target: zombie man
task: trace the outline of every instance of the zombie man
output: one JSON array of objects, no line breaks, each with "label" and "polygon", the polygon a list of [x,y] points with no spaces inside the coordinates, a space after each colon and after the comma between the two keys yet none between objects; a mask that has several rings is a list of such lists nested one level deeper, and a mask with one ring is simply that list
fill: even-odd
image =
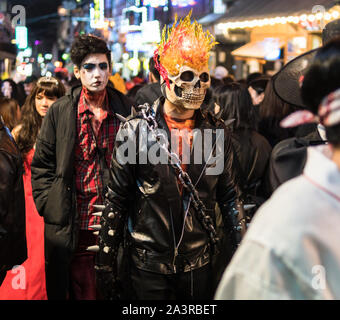
[{"label": "zombie man", "polygon": [[[155,54],[156,65],[161,75],[161,85],[163,97],[155,101],[152,107],[145,105],[139,106],[121,125],[117,137],[110,168],[111,181],[106,190],[106,203],[97,215],[101,216],[100,224],[92,227],[99,230],[99,243],[87,249],[97,251],[97,278],[105,298],[110,299],[116,298],[119,281],[117,274],[117,257],[119,245],[123,240],[129,246],[125,248],[130,264],[130,280],[122,284],[125,288],[130,282],[136,299],[206,299],[212,297],[212,280],[214,276],[211,262],[217,251],[218,238],[216,232],[215,204],[218,203],[227,229],[234,237],[234,241],[244,230],[245,224],[241,217],[243,211],[238,199],[233,159],[233,153],[228,131],[222,123],[200,109],[210,82],[208,67],[209,50],[215,45],[214,39],[208,32],[204,33],[198,22],[191,23],[189,14],[185,19],[175,23],[168,33],[164,30],[162,40]],[[135,155],[131,156],[134,151],[130,147],[136,145]]]},{"label": "zombie man", "polygon": [[48,110],[43,122],[37,141],[31,169],[33,194],[38,213],[44,217],[45,237],[46,280],[48,299],[58,299],[93,300],[97,298],[95,283],[94,254],[86,251],[87,246],[96,239],[89,227],[99,219],[91,214],[95,211],[94,205],[102,205],[104,201],[103,192],[114,143],[119,126],[117,114],[130,115],[130,102],[123,94],[107,85],[111,69],[111,57],[105,41],[92,35],[81,35],[72,43],[71,54],[75,75],[82,85],[73,87],[69,93],[55,102]]}]

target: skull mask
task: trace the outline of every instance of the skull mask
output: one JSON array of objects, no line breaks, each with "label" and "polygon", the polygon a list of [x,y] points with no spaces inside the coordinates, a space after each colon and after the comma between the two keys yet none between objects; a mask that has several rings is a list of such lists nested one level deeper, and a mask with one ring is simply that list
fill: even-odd
[{"label": "skull mask", "polygon": [[199,109],[205,97],[206,91],[210,86],[210,77],[209,72],[207,67],[200,71],[200,72],[187,66],[182,66],[178,75],[174,76],[169,74],[168,77],[170,81],[170,89],[167,87],[165,82],[162,83],[163,94],[169,101],[175,105],[189,109]]}]

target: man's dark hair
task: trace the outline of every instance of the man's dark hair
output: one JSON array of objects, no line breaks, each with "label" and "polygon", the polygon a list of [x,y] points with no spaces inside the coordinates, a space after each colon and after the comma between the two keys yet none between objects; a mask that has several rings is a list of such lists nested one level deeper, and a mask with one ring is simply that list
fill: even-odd
[{"label": "man's dark hair", "polygon": [[93,35],[81,35],[75,38],[72,44],[71,51],[71,59],[74,64],[79,68],[81,67],[81,64],[87,55],[92,54],[106,54],[110,67],[111,69],[111,53],[107,46],[106,42],[102,39]]},{"label": "man's dark hair", "polygon": [[[340,88],[340,38],[337,38],[327,43],[322,47],[318,51],[304,78],[301,90],[301,95],[304,102],[313,113],[317,115],[319,106],[323,99],[332,92]],[[336,125],[331,127],[326,127],[326,133],[328,141],[336,147],[340,147],[340,125]]]},{"label": "man's dark hair", "polygon": [[155,62],[153,57],[151,57],[149,61],[149,71],[154,75],[158,82],[160,81],[160,75],[158,71],[155,66]]}]

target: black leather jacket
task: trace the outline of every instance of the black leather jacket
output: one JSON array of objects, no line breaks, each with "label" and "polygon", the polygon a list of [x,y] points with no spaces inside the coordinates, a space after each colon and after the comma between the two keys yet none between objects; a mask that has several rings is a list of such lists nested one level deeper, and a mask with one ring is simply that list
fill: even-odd
[{"label": "black leather jacket", "polygon": [[0,249],[0,271],[10,270],[13,266],[22,264],[27,258],[26,234],[25,223],[25,199],[23,181],[23,165],[20,153],[14,141],[7,132],[0,118]]},{"label": "black leather jacket", "polygon": [[[132,260],[137,268],[148,271],[165,274],[171,274],[180,271],[187,271],[202,267],[211,261],[210,239],[195,210],[191,205],[186,219],[184,218],[183,199],[187,193],[180,193],[176,175],[172,167],[166,164],[137,163],[147,153],[139,145],[142,130],[140,125],[144,120],[132,115],[118,132],[110,169],[111,180],[106,197],[107,204],[104,213],[113,212],[116,217],[111,220],[106,217],[102,218],[100,235],[105,242],[108,224],[110,229],[115,229],[115,236],[106,243],[100,243],[99,265],[114,263],[111,258],[105,259],[102,248],[106,245],[112,246],[109,255],[115,256],[124,224],[127,220],[128,235]],[[187,166],[187,171],[196,189],[216,227],[215,204],[218,202],[227,227],[231,228],[230,219],[231,207],[235,207],[238,194],[234,176],[235,172],[233,158],[233,151],[229,133],[222,122],[214,118],[209,114],[197,109],[195,120],[195,128],[200,130],[203,134],[203,129],[211,129],[213,133],[213,141],[216,141],[216,128],[224,129],[224,154],[219,154],[224,162],[223,171],[217,175],[206,175],[203,149],[197,144],[199,152],[203,159],[202,164],[193,164],[193,158]],[[137,164],[122,164],[117,161],[117,152],[124,144],[123,133],[127,132],[130,140],[135,139]],[[154,103],[153,108],[159,128],[165,130],[170,138],[170,133],[163,116],[163,110],[164,97]],[[157,142],[148,140],[147,145],[148,152],[154,147]],[[195,137],[191,154],[195,154]]]}]

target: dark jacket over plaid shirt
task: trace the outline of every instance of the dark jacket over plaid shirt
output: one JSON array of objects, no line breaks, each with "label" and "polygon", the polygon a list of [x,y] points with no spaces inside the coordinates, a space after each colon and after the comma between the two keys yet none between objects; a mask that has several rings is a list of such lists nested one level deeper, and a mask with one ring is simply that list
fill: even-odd
[{"label": "dark jacket over plaid shirt", "polygon": [[104,187],[102,177],[100,172],[101,168],[97,147],[105,150],[105,156],[106,164],[109,168],[114,145],[116,134],[119,128],[120,121],[115,116],[113,111],[108,108],[108,104],[107,97],[104,101],[103,111],[99,119],[101,124],[95,138],[94,130],[91,127],[91,122],[94,115],[86,101],[82,90],[78,104],[77,123],[77,142],[75,148],[75,161],[77,200],[77,210],[80,217],[80,230],[89,230],[88,225],[99,224],[99,218],[92,216],[92,213],[98,211],[93,208],[93,204],[103,204],[104,201],[102,193]]},{"label": "dark jacket over plaid shirt", "polygon": [[[65,96],[57,100],[49,109],[42,124],[36,145],[36,149],[31,167],[32,177],[32,189],[37,211],[44,217],[45,227],[45,250],[47,291],[49,299],[66,299],[69,282],[68,276],[70,263],[77,245],[81,222],[79,213],[77,209],[75,160],[77,140],[77,113],[81,90],[81,87],[75,87]],[[107,87],[109,109],[125,117],[131,113],[131,101],[117,90]]]}]

